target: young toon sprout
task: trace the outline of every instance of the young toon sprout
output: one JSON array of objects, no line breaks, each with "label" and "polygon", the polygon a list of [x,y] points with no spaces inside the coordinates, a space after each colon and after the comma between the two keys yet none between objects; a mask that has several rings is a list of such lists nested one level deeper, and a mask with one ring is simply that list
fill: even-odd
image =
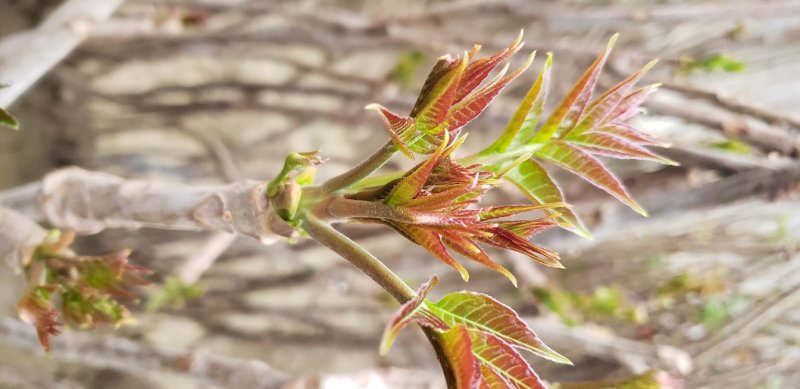
[{"label": "young toon sprout", "polygon": [[[522,66],[508,73],[508,64],[489,78],[498,66],[522,49],[522,33],[508,48],[488,57],[478,57],[480,45],[458,56],[442,56],[433,67],[409,115],[396,114],[375,103],[366,106],[381,116],[391,139],[379,150],[352,169],[317,186],[313,185],[314,170],[323,161],[317,152],[290,154],[278,175],[263,190],[273,212],[296,231],[320,242],[358,267],[403,304],[387,325],[379,351],[386,353],[400,330],[415,322],[421,326],[436,350],[450,388],[541,388],[546,387],[518,351],[525,350],[554,362],[570,364],[569,360],[547,346],[511,308],[484,294],[469,292],[449,293],[434,303],[425,298],[439,280],[434,274],[416,293],[377,258],[331,226],[336,223],[369,223],[386,225],[459,272],[466,282],[468,273],[455,257],[461,256],[499,272],[516,285],[515,275],[489,257],[484,248],[490,246],[517,251],[546,266],[563,268],[557,253],[530,242],[532,235],[557,226],[587,237],[589,233],[565,201],[562,192],[543,165],[547,164],[562,168],[601,188],[641,214],[646,214],[598,157],[647,160],[666,164],[676,163],[646,149],[659,142],[627,123],[657,86],[634,87],[653,62],[601,94],[593,96],[599,75],[616,40],[616,36],[549,116],[542,114],[551,79],[552,55],[548,54],[542,69],[499,137],[476,154],[458,157],[457,151],[467,138],[466,128],[509,83],[524,73],[535,60],[532,52]],[[75,257],[62,242],[43,246],[33,260],[45,267],[44,277],[34,274],[31,292],[20,303],[20,316],[37,328],[46,348],[48,334],[58,334],[57,314],[50,297],[61,292],[62,314],[67,321],[90,327],[99,322],[121,323],[129,315],[114,297],[128,297],[120,287],[142,281],[132,275],[141,271],[126,264],[127,252],[100,258]],[[488,205],[482,202],[484,194],[509,181],[529,199],[531,203]],[[399,152],[420,162],[408,171],[383,174],[374,173]],[[531,211],[542,211],[545,216],[520,218]]]}]

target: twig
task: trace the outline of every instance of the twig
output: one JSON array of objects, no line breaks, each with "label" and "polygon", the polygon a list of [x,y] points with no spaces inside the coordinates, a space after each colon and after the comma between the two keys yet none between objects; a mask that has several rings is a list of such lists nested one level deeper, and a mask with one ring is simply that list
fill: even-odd
[{"label": "twig", "polygon": [[[0,44],[0,77],[4,83],[11,84],[8,88],[0,89],[0,106],[8,106],[65,57],[87,37],[94,24],[109,17],[125,0],[69,0],[64,3],[33,31],[23,33],[25,36],[16,36],[14,44]],[[25,50],[18,50],[23,46]]]},{"label": "twig", "polygon": [[751,116],[762,120],[768,123],[778,125],[789,125],[793,127],[797,130],[800,130],[800,119],[788,115],[784,115],[770,110],[739,101],[729,96],[716,92],[706,90],[692,86],[667,81],[662,84],[663,88],[679,92],[687,96],[706,100],[714,103],[719,106],[731,111]]},{"label": "twig", "polygon": [[[91,366],[111,368],[134,373],[157,371],[178,374],[190,377],[204,383],[227,388],[278,388],[287,382],[289,377],[258,360],[233,358],[193,352],[184,352],[167,350],[146,345],[123,338],[76,332],[69,332],[52,340],[54,350],[50,356],[68,361],[75,361]],[[0,338],[5,343],[28,349],[40,349],[34,330],[27,325],[16,320],[1,318],[0,323]]]}]

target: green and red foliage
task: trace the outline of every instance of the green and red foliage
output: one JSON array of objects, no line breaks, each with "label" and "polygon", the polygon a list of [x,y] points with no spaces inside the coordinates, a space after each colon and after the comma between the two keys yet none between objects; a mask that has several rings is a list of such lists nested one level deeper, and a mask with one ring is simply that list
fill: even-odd
[{"label": "green and red foliage", "polygon": [[[78,256],[68,248],[75,235],[53,231],[48,240],[39,247],[25,265],[30,286],[28,291],[17,304],[18,316],[24,321],[36,327],[40,342],[46,351],[50,349],[49,336],[60,334],[59,327],[65,324],[83,328],[94,328],[98,325],[120,325],[132,319],[128,310],[121,304],[120,300],[137,301],[136,297],[126,291],[126,287],[149,284],[141,276],[149,272],[128,263],[130,251],[125,250],[103,256]],[[63,320],[58,322],[59,309]]]},{"label": "green and red foliage", "polygon": [[[348,205],[334,202],[331,208],[337,216],[346,216],[350,222],[369,222],[387,225],[460,272],[465,281],[468,277],[466,270],[450,255],[452,251],[503,274],[516,285],[515,276],[491,258],[479,244],[487,245],[520,252],[547,266],[563,268],[556,253],[529,242],[530,236],[558,225],[586,237],[588,233],[577,215],[565,204],[562,192],[543,165],[550,164],[565,169],[609,193],[641,214],[646,215],[617,178],[597,157],[646,160],[664,164],[675,163],[645,148],[660,143],[626,122],[638,113],[646,97],[656,89],[656,85],[635,89],[635,84],[655,62],[648,63],[644,68],[598,96],[593,96],[600,74],[615,41],[616,36],[549,116],[542,115],[551,77],[552,55],[548,55],[544,67],[501,135],[492,145],[471,156],[456,158],[455,151],[464,141],[463,127],[477,117],[505,86],[531,65],[533,54],[517,71],[505,76],[506,68],[485,85],[481,85],[496,66],[520,50],[522,44],[519,38],[508,48],[490,57],[474,59],[479,47],[461,56],[440,58],[428,77],[409,116],[401,116],[375,104],[367,106],[382,115],[395,148],[413,159],[415,153],[427,155],[426,159],[400,177],[387,175],[384,184],[358,188],[344,197],[363,212],[341,211]],[[438,279],[434,278],[393,315],[385,330],[381,350],[385,354],[399,331],[413,322],[438,332],[458,387],[491,387],[534,388],[545,386],[517,350],[525,350],[557,363],[571,363],[567,359],[548,347],[513,310],[487,295],[470,292],[449,293],[435,303],[424,299]],[[505,181],[513,183],[534,204],[486,206],[480,203],[483,195]],[[547,216],[523,220],[505,218],[537,209],[546,210]]]},{"label": "green and red foliage", "polygon": [[[277,215],[295,228],[345,257],[386,289],[403,304],[386,326],[379,351],[387,353],[398,333],[412,322],[424,327],[439,352],[447,358],[451,386],[461,388],[542,388],[546,386],[519,352],[523,350],[556,363],[572,364],[568,359],[547,346],[515,311],[488,295],[466,291],[450,293],[433,303],[425,298],[438,281],[436,275],[415,292],[374,256],[332,227],[333,223],[369,223],[386,225],[459,272],[466,282],[469,273],[451,254],[456,253],[500,273],[516,284],[514,274],[488,256],[485,246],[517,251],[548,267],[563,268],[557,253],[529,241],[535,235],[555,226],[586,236],[590,235],[575,212],[565,203],[564,195],[544,165],[560,167],[602,189],[641,214],[647,214],[599,158],[637,159],[665,164],[675,163],[646,149],[660,143],[627,123],[657,86],[634,87],[654,62],[595,97],[595,91],[601,71],[617,37],[611,38],[610,43],[549,116],[543,113],[551,82],[552,55],[548,54],[542,70],[497,140],[474,155],[459,157],[455,154],[466,139],[466,126],[482,113],[505,87],[533,64],[533,52],[521,66],[509,73],[507,64],[490,79],[496,68],[522,49],[522,34],[507,48],[491,56],[478,58],[479,45],[459,56],[443,55],[433,67],[409,115],[399,115],[375,103],[366,107],[377,112],[386,124],[390,142],[353,169],[314,187],[314,170],[323,161],[317,152],[289,154],[282,170],[268,183],[264,194]],[[128,251],[101,257],[80,257],[66,249],[69,242],[62,239],[42,245],[27,268],[32,287],[19,304],[20,317],[37,327],[43,345],[48,349],[48,336],[59,333],[58,313],[52,301],[60,300],[63,322],[87,328],[102,323],[120,324],[130,316],[115,298],[132,298],[123,287],[144,282],[136,275],[143,271],[127,264]],[[506,181],[514,185],[531,202],[526,204],[483,204],[484,195]],[[407,171],[381,175],[373,174],[398,152],[422,161]],[[533,217],[521,218],[527,212],[544,213]]]}]

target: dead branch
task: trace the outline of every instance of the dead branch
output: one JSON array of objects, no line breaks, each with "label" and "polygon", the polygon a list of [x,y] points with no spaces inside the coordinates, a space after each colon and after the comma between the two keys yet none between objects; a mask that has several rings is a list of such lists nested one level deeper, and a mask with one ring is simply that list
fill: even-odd
[{"label": "dead branch", "polygon": [[[204,383],[226,388],[278,388],[287,382],[289,377],[258,360],[233,358],[193,352],[184,352],[162,349],[146,345],[123,338],[78,332],[70,332],[53,339],[53,357],[68,361],[73,361],[96,367],[112,368],[139,374],[143,372],[166,372],[188,376]],[[28,349],[38,350],[40,347],[32,327],[16,320],[4,318],[0,320],[0,338],[5,343]]]}]

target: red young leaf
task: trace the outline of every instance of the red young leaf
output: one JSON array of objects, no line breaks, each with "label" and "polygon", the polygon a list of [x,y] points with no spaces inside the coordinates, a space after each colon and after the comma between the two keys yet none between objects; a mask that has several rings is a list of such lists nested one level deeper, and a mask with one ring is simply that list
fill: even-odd
[{"label": "red young leaf", "polygon": [[453,188],[425,196],[418,197],[407,202],[402,205],[406,208],[411,208],[417,210],[425,210],[442,208],[452,203],[457,199],[473,191],[477,185],[477,176],[476,179],[471,182],[458,185]]},{"label": "red young leaf", "polygon": [[419,227],[411,225],[396,223],[388,224],[408,239],[424,248],[446,264],[452,267],[458,271],[464,281],[468,281],[469,277],[467,270],[450,255],[447,250],[438,234],[429,230]]},{"label": "red young leaf", "polygon": [[468,330],[464,325],[455,325],[450,330],[440,334],[440,339],[445,353],[455,376],[457,389],[479,389],[482,385],[482,380],[480,366],[478,361],[472,351],[472,345]]},{"label": "red young leaf", "polygon": [[642,145],[664,146],[664,144],[659,143],[653,136],[638,130],[628,124],[622,123],[615,124],[610,124],[595,131],[598,132],[611,134],[635,143]]},{"label": "red young leaf", "polygon": [[560,166],[570,171],[614,196],[637,212],[646,216],[646,212],[628,193],[621,182],[598,160],[588,153],[581,150],[576,147],[559,141],[547,143],[535,153],[536,156],[547,160]]},{"label": "red young leaf", "polygon": [[490,229],[492,236],[476,236],[477,239],[485,243],[499,248],[517,251],[546,266],[563,269],[565,267],[560,263],[558,254],[555,252],[534,244],[528,241],[515,233],[498,226]]},{"label": "red young leaf", "polygon": [[636,90],[627,95],[608,117],[604,120],[603,125],[614,123],[623,123],[639,113],[641,109],[640,107],[649,96],[657,90],[659,84],[653,84]]},{"label": "red young leaf", "polygon": [[565,135],[575,127],[580,117],[583,113],[591,97],[592,92],[596,85],[601,71],[616,40],[617,35],[614,35],[610,40],[606,48],[584,74],[582,78],[575,84],[573,88],[557,107],[533,137],[530,142],[535,143],[544,143],[556,134],[560,136]]},{"label": "red young leaf", "polygon": [[[481,365],[481,371],[490,371],[496,374],[483,374],[484,380],[490,387],[503,388],[536,389],[546,389],[545,385],[523,357],[509,344],[492,334],[480,331],[470,331],[473,353]],[[497,380],[496,376],[500,376],[503,380]],[[502,386],[503,382],[509,386]]]},{"label": "red young leaf", "polygon": [[459,80],[467,64],[468,59],[466,55],[452,59],[446,56],[439,61],[447,61],[447,64],[442,66],[448,70],[443,74],[439,78],[427,92],[424,86],[420,96],[422,97],[422,93],[428,93],[423,104],[418,111],[412,111],[411,117],[414,117],[417,121],[417,128],[422,131],[428,133],[437,132],[437,128],[447,119],[449,111],[454,102],[455,94]]},{"label": "red young leaf", "polygon": [[518,214],[535,210],[548,209],[552,209],[568,207],[567,203],[560,202],[555,203],[549,203],[530,205],[515,205],[493,206],[482,208],[479,216],[481,220],[488,220],[512,216]]},{"label": "red young leaf", "polygon": [[433,169],[439,161],[446,149],[448,140],[448,133],[444,132],[444,138],[439,146],[434,153],[429,158],[418,165],[411,173],[404,177],[395,185],[385,202],[389,206],[402,204],[412,199],[419,194]]},{"label": "red young leaf", "polygon": [[606,134],[593,131],[589,132],[570,136],[566,141],[594,154],[598,154],[614,158],[627,159],[637,159],[657,162],[662,164],[671,165],[677,165],[677,163],[667,158],[654,153],[643,147],[633,143],[625,139],[611,134]]},{"label": "red young leaf", "polygon": [[481,389],[504,389],[513,388],[515,387],[499,373],[484,363],[480,363],[480,367],[483,380],[482,384]]},{"label": "red young leaf", "polygon": [[[517,53],[522,46],[522,40],[523,32],[521,32],[511,46],[490,57],[481,58],[469,63],[459,83],[454,102],[459,102],[479,86],[494,68],[495,68],[503,61]],[[473,49],[473,53],[471,53],[470,58],[477,54],[477,50]]]},{"label": "red young leaf", "polygon": [[631,89],[647,71],[655,65],[656,61],[654,60],[645,65],[641,70],[631,75],[621,82],[608,90],[602,95],[593,101],[587,109],[587,114],[576,127],[573,133],[578,133],[590,130],[594,128],[599,124],[604,122],[607,117],[617,108]]},{"label": "red young leaf", "polygon": [[555,215],[553,217],[534,220],[506,221],[502,221],[498,223],[498,226],[515,234],[527,239],[536,234],[553,227],[558,224],[553,218]]},{"label": "red young leaf", "polygon": [[416,122],[414,118],[400,116],[393,113],[384,107],[378,104],[369,104],[364,108],[368,110],[374,110],[380,114],[386,125],[387,130],[394,144],[410,159],[414,159],[413,153],[409,149],[407,143],[412,135],[413,136],[416,129]]},{"label": "red young leaf", "polygon": [[56,291],[57,287],[53,285],[32,288],[18,303],[17,306],[17,314],[21,320],[35,327],[40,343],[46,352],[50,352],[50,346],[49,337],[59,335],[61,323],[57,322],[58,315],[50,300],[50,295]]},{"label": "red young leaf", "polygon": [[546,346],[517,314],[510,308],[487,295],[473,292],[458,292],[445,295],[439,302],[426,304],[429,310],[451,327],[462,324],[472,330],[485,332],[496,336],[512,346],[527,350],[549,360],[561,363],[572,364],[569,360]]},{"label": "red young leaf", "polygon": [[503,76],[504,71],[499,74],[497,78],[484,87],[473,92],[466,96],[460,101],[453,105],[448,116],[448,129],[451,131],[462,127],[473,120],[485,110],[485,109],[502,90],[512,81],[528,68],[534,59],[535,51],[522,66],[507,76]]},{"label": "red young leaf", "polygon": [[439,278],[434,276],[427,282],[422,284],[417,292],[416,296],[402,305],[392,316],[387,324],[383,333],[380,348],[380,355],[386,355],[400,331],[401,331],[410,324],[417,321],[429,327],[441,330],[446,330],[450,328],[434,316],[428,315],[424,315],[421,308],[430,290],[438,284]]},{"label": "red young leaf", "polygon": [[514,275],[508,270],[491,259],[485,251],[470,239],[451,231],[443,231],[442,236],[443,240],[446,245],[465,257],[472,260],[506,276],[516,288],[517,281]]}]

